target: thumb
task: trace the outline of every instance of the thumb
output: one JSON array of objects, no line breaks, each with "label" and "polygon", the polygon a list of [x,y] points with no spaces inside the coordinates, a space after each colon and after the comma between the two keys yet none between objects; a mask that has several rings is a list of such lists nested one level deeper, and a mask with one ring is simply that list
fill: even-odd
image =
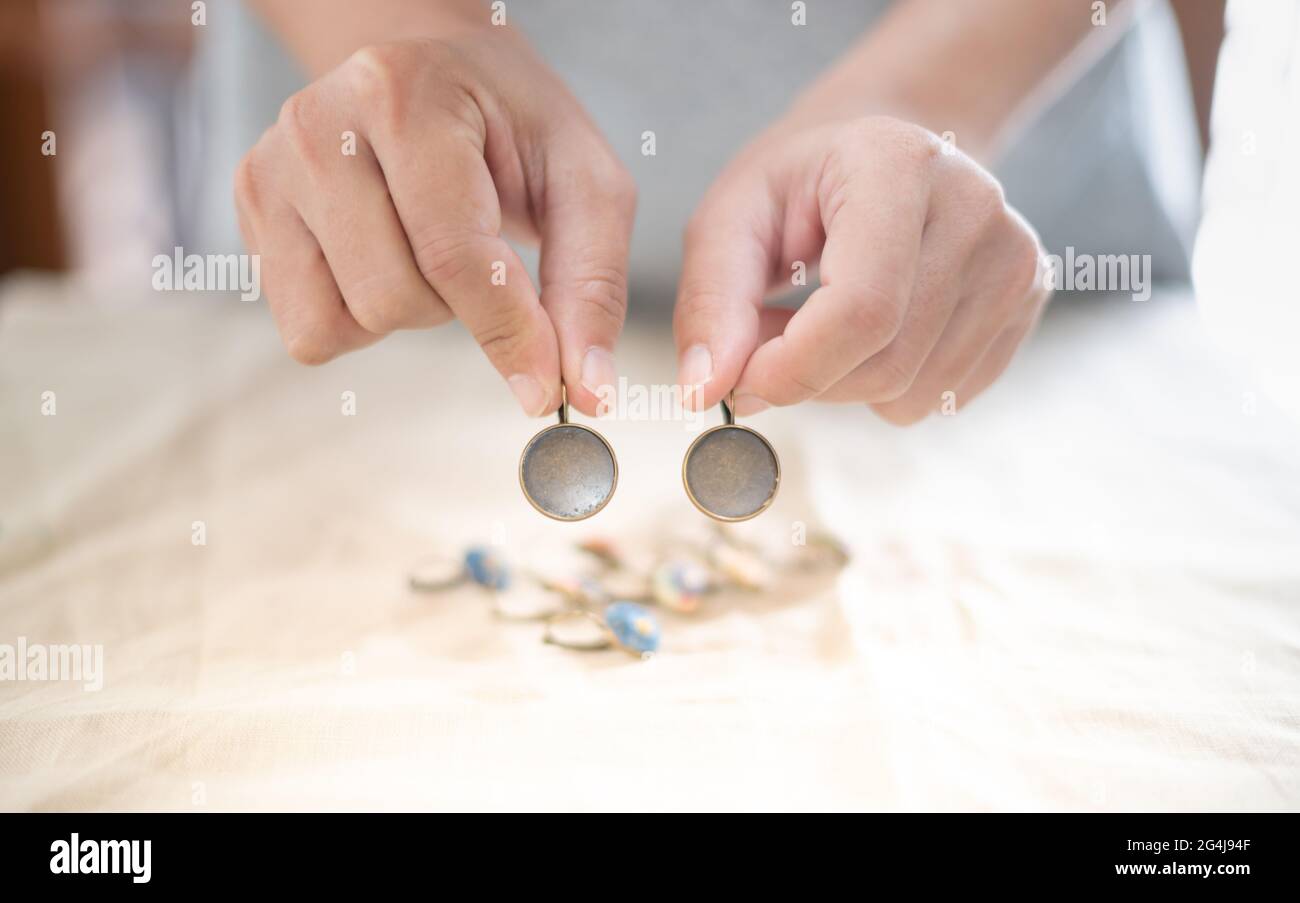
[{"label": "thumb", "polygon": [[767,247],[751,225],[760,220],[744,205],[724,195],[706,197],[686,231],[683,268],[674,317],[674,332],[679,362],[678,378],[688,407],[699,411],[717,404],[736,384],[747,361],[760,339],[760,312],[767,287],[767,277],[771,269]]},{"label": "thumb", "polygon": [[542,220],[542,242],[539,272],[542,287],[541,302],[551,319],[559,344],[561,370],[571,404],[586,415],[597,415],[602,394],[617,382],[613,353],[624,322],[627,305],[627,271],[629,246],[636,205],[635,183],[617,161],[594,165],[583,159],[581,166],[548,175],[546,202]]}]

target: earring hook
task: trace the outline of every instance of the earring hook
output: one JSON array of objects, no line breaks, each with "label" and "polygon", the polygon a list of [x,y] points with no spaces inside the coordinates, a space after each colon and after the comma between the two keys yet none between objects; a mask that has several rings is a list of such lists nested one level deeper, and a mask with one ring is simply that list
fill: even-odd
[{"label": "earring hook", "polygon": [[719,402],[723,412],[725,425],[735,425],[734,402],[734,389],[727,394],[727,396]]}]

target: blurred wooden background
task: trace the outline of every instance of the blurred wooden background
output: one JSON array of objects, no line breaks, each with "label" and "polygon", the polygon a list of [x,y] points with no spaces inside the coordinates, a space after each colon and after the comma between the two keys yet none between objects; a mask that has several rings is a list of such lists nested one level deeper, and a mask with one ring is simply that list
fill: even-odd
[{"label": "blurred wooden background", "polygon": [[0,274],[17,268],[62,269],[66,261],[57,201],[54,159],[41,155],[41,133],[53,127],[46,67],[41,52],[38,0],[5,0],[0,5],[0,80],[6,87],[0,94],[0,122],[5,133],[0,143]]}]

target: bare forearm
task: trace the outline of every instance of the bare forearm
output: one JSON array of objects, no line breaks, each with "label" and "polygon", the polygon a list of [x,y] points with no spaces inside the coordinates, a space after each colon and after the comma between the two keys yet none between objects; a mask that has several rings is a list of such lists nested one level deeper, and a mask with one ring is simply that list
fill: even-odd
[{"label": "bare forearm", "polygon": [[1066,89],[1088,64],[1124,33],[1133,3],[1114,0],[1106,4],[1106,25],[1094,24],[1095,14],[1091,0],[903,0],[793,106],[788,120],[806,123],[871,114],[886,114],[913,121],[937,133],[952,132],[963,151],[987,163],[1014,135],[1017,125]]},{"label": "bare forearm", "polygon": [[250,4],[302,65],[315,77],[332,69],[361,47],[393,40],[426,37],[447,37],[490,24],[492,11],[484,0],[302,0],[249,0]]}]

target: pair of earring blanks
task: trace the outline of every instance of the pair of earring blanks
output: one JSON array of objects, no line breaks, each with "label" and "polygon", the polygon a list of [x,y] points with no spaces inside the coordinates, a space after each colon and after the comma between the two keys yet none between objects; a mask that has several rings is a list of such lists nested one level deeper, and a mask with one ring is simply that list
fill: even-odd
[{"label": "pair of earring blanks", "polygon": [[[567,391],[563,388],[557,423],[540,431],[524,446],[519,465],[519,481],[525,497],[540,513],[559,521],[581,521],[601,511],[612,497],[618,482],[618,462],[608,441],[594,429],[569,421]],[[780,466],[777,454],[767,439],[752,429],[735,423],[733,398],[721,402],[724,423],[698,435],[686,452],[682,467],[683,483],[688,496],[697,509],[717,521],[736,522],[751,519],[770,507],[780,485]]]}]

